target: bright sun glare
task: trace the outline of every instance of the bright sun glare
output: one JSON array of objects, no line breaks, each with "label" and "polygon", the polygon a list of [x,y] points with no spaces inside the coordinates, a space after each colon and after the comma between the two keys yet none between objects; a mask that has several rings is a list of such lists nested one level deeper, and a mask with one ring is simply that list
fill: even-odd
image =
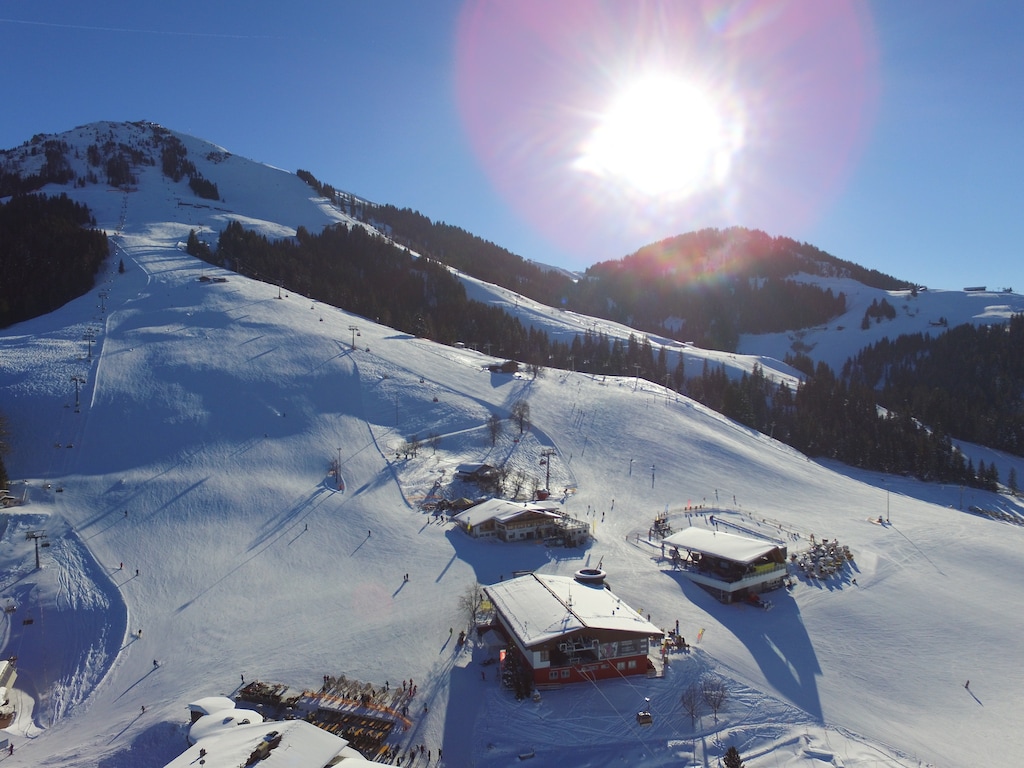
[{"label": "bright sun glare", "polygon": [[649,75],[635,81],[613,99],[584,144],[576,167],[612,181],[625,183],[644,196],[682,198],[722,184],[727,177],[732,159],[742,143],[742,131],[739,122],[723,111],[723,106],[691,82],[669,75]]}]

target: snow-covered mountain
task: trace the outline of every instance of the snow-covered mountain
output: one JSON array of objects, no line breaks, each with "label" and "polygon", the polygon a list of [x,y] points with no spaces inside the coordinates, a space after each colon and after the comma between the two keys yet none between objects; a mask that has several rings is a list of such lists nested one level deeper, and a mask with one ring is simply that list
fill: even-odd
[{"label": "snow-covered mountain", "polygon": [[[1024,747],[1018,727],[1019,636],[1024,610],[1024,511],[1012,497],[823,465],[669,391],[643,381],[552,370],[537,378],[487,372],[485,354],[420,340],[272,286],[214,269],[183,253],[189,230],[211,237],[233,219],[274,237],[349,219],[290,173],[252,162],[177,133],[202,176],[217,183],[221,201],[203,200],[150,165],[140,164],[128,191],[97,184],[60,188],[90,207],[117,249],[96,290],[49,315],[0,332],[0,406],[9,419],[14,505],[3,518],[0,554],[3,653],[18,658],[17,720],[6,730],[15,747],[5,766],[163,766],[183,751],[187,703],[210,694],[234,694],[242,676],[316,689],[326,673],[383,685],[414,678],[419,688],[410,729],[391,737],[397,746],[443,747],[445,766],[505,766],[530,753],[536,766],[714,766],[729,746],[737,746],[747,766],[972,766],[997,763]],[[679,624],[695,652],[674,655],[665,676],[570,686],[519,702],[490,675],[493,650],[478,641],[458,650],[444,629],[466,625],[458,601],[468,588],[529,569],[562,576],[601,563],[618,595],[663,627]],[[787,539],[792,553],[826,537],[850,546],[854,567],[771,595],[774,610],[722,605],[675,572],[645,536],[655,516],[667,513],[672,526],[719,524]],[[461,462],[503,463],[534,477],[546,475],[563,508],[593,525],[588,547],[569,549],[471,539],[421,508],[436,488],[463,495],[451,478]],[[916,329],[940,316],[986,323],[1020,310],[1021,296],[932,290],[891,298],[899,316],[878,333]],[[543,306],[465,277],[469,290],[555,335],[593,328],[628,335],[629,329]],[[876,291],[845,284],[850,317],[799,336],[811,354],[835,365],[866,342],[854,330]],[[710,358],[741,371],[757,362],[781,376],[797,375],[779,362],[795,337],[744,338],[742,355],[712,353],[660,339],[675,353]],[[726,680],[729,695],[721,712],[692,724],[680,694],[707,672]],[[62,134],[86,170],[88,146],[101,137],[143,148],[148,126],[105,124]],[[493,446],[484,423],[527,398],[533,426],[522,438],[507,428]],[[406,459],[397,453],[408,437],[434,435],[438,444]],[[634,714],[649,698],[654,724],[641,728]],[[1008,466],[1024,471],[1020,459],[985,454]],[[18,162],[37,162],[28,146]]]}]

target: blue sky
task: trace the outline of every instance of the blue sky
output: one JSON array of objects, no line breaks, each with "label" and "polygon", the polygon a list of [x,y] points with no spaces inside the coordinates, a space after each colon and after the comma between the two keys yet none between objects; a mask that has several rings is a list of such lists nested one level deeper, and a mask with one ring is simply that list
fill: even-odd
[{"label": "blue sky", "polygon": [[[376,201],[414,208],[537,260],[576,268],[622,256],[649,242],[704,226],[744,225],[796,239],[888,274],[942,288],[1023,286],[1024,162],[1018,127],[1024,123],[1024,92],[1016,85],[1024,68],[1024,11],[1006,2],[794,3],[772,0],[616,3],[565,1],[320,2],[102,3],[5,0],[0,6],[0,49],[5,52],[0,148],[98,120],[149,120],[214,142],[237,154],[290,170],[307,169],[322,180]],[[628,152],[608,115],[633,83],[653,73],[663,95],[657,108],[680,101],[675,80],[697,86],[715,117],[710,129],[692,132],[698,110],[653,113]],[[701,151],[664,161],[652,123],[672,124],[674,145]],[[619,136],[615,151],[597,137]]]}]

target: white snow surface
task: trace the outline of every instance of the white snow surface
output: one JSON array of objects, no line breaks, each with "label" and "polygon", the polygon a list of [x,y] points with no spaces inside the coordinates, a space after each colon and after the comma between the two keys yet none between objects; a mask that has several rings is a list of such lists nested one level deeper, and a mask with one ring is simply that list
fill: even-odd
[{"label": "white snow surface", "polygon": [[[395,745],[444,747],[444,766],[507,766],[527,755],[532,766],[713,766],[734,745],[749,768],[992,765],[1021,752],[1019,639],[1024,621],[1024,533],[1018,499],[820,463],[680,396],[643,381],[551,371],[536,379],[487,372],[485,355],[432,343],[194,260],[179,247],[192,227],[211,234],[232,217],[276,236],[345,219],[289,174],[231,156],[215,172],[199,161],[210,147],[185,137],[203,175],[216,180],[227,202],[212,205],[146,167],[134,192],[91,187],[66,191],[89,204],[117,248],[96,289],[49,315],[0,331],[0,403],[10,425],[12,493],[24,501],[0,517],[0,643],[18,661],[17,718],[6,733],[16,748],[4,766],[163,767],[184,752],[188,702],[236,692],[241,676],[316,690],[327,673],[384,685],[412,678],[418,687],[412,728],[392,736]],[[659,627],[679,626],[694,651],[672,655],[665,675],[569,686],[518,702],[494,677],[494,649],[475,639],[459,650],[447,629],[467,626],[458,598],[474,585],[495,583],[519,569],[564,577],[601,564],[616,595]],[[810,537],[838,539],[855,553],[852,569],[770,594],[774,610],[722,605],[671,568],[645,534],[656,516],[666,512],[673,527],[707,526],[706,515],[738,533],[787,537],[791,553],[809,547]],[[550,468],[553,495],[567,511],[592,523],[595,540],[578,550],[475,540],[420,509],[419,502],[467,462],[505,463],[539,477]],[[1021,297],[931,290],[911,300],[894,330],[938,315],[987,321],[1020,309]],[[726,682],[728,696],[721,710],[692,721],[679,701],[683,691],[709,673]],[[520,440],[510,427],[491,447],[484,421],[529,397],[532,427]],[[741,367],[783,356],[788,338],[743,341],[749,355],[706,354]],[[853,319],[840,331],[819,330],[815,350],[843,348],[859,331]],[[406,461],[395,456],[405,438],[434,432],[441,443]],[[519,299],[541,326],[568,328],[567,314]],[[1001,477],[1021,460],[986,450],[985,461],[998,460]],[[634,717],[648,698],[654,724],[641,728]],[[970,507],[1003,513],[1004,520],[966,512]],[[548,447],[557,450],[549,468],[538,463]],[[226,283],[200,283],[201,274],[226,277]],[[577,327],[604,323],[575,316]],[[327,471],[340,456],[340,479]]]}]

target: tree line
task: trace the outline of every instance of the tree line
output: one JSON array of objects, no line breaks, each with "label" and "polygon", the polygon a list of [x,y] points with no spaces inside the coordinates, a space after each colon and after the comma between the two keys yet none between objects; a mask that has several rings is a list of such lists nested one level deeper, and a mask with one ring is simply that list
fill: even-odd
[{"label": "tree line", "polygon": [[30,195],[14,195],[5,203],[0,203],[0,328],[48,313],[92,289],[97,274],[109,252],[106,234],[93,228],[96,224],[87,207],[71,200],[64,194],[57,197]]},{"label": "tree line", "polygon": [[772,382],[756,364],[752,373],[731,380],[722,367],[705,365],[701,375],[687,380],[684,389],[686,395],[739,422],[782,441],[809,456],[832,459],[852,466],[893,474],[911,475],[925,481],[965,485],[997,491],[999,479],[995,465],[981,462],[976,466],[953,445],[951,433],[940,425],[921,421],[908,409],[879,410],[877,391],[861,382],[838,376],[822,362],[794,389],[785,383]]}]

